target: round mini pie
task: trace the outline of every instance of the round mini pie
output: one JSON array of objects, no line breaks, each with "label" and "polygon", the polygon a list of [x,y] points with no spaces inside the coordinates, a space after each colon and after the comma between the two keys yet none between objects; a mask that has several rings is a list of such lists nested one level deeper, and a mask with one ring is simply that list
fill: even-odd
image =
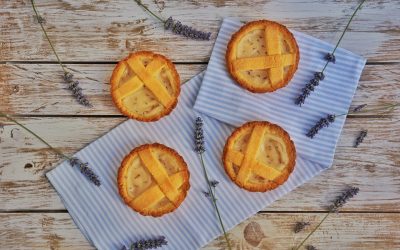
[{"label": "round mini pie", "polygon": [[146,51],[140,51],[130,55],[118,63],[114,69],[111,79],[111,92],[112,98],[115,104],[122,113],[134,119],[147,122],[151,121],[155,121],[169,114],[176,106],[180,92],[180,79],[175,67],[171,61],[165,57],[161,55]]},{"label": "round mini pie", "polygon": [[224,167],[226,172],[233,182],[242,188],[254,192],[263,192],[274,189],[285,182],[294,169],[296,156],[296,152],[294,144],[291,140],[287,132],[277,125],[262,121],[254,121],[246,123],[234,131],[228,139],[224,147],[223,160]]},{"label": "round mini pie", "polygon": [[189,180],[190,175],[186,164],[183,158],[174,150],[162,144],[155,143],[142,145],[134,149],[124,158],[119,169],[118,176],[118,184],[119,192],[126,204],[136,211],[143,215],[148,215],[157,217],[173,211],[178,208],[185,198],[190,187]]},{"label": "round mini pie", "polygon": [[272,92],[287,85],[292,78],[298,66],[299,58],[299,50],[295,39],[291,32],[284,26],[276,22],[265,20],[260,20],[247,23],[238,30],[232,37],[228,45],[226,55],[226,63],[231,76],[243,87],[251,92],[258,93]]}]

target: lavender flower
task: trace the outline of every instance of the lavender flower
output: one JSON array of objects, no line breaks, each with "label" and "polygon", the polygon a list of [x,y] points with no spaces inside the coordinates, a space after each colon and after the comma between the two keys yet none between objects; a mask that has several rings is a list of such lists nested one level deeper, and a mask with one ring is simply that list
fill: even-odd
[{"label": "lavender flower", "polygon": [[101,183],[98,177],[90,167],[88,167],[88,163],[84,163],[79,159],[75,157],[71,158],[70,158],[69,162],[72,167],[77,166],[82,174],[84,175],[92,182],[97,186],[100,186],[101,184]]},{"label": "lavender flower", "polygon": [[210,181],[205,164],[203,157],[203,153],[205,152],[205,148],[203,128],[203,122],[201,118],[197,117],[195,121],[195,130],[194,134],[195,148],[196,151],[199,155],[200,163],[203,169],[204,177],[208,187],[208,191],[203,191],[203,194],[210,199],[215,210],[222,230],[227,244],[228,249],[230,250],[232,249],[230,244],[229,239],[224,226],[221,215],[218,208],[217,201],[215,195],[215,191],[213,191],[213,187],[215,187],[219,183],[216,181]]},{"label": "lavender flower", "polygon": [[[359,4],[358,6],[353,13],[347,24],[338,41],[336,45],[331,53],[327,53],[325,57],[326,62],[321,72],[317,72],[315,75],[314,79],[309,82],[302,90],[302,92],[295,100],[295,104],[301,106],[305,101],[308,96],[314,91],[316,86],[317,86],[319,81],[324,79],[324,77],[323,73],[329,63],[335,63],[336,59],[334,54],[340,43],[350,24],[354,17],[365,1],[366,0],[362,0]],[[318,73],[320,77],[316,77]]]},{"label": "lavender flower", "polygon": [[358,194],[359,190],[359,188],[355,187],[350,187],[342,193],[333,203],[334,204],[330,205],[329,210],[331,212],[338,212],[339,208],[340,208],[348,202],[348,200]]},{"label": "lavender flower", "polygon": [[306,135],[307,137],[312,138],[324,127],[328,127],[329,125],[335,121],[335,115],[331,114],[328,114],[326,118],[322,118],[310,129]]},{"label": "lavender flower", "polygon": [[299,97],[295,100],[295,104],[300,106],[303,104],[304,104],[305,100],[315,89],[319,84],[319,82],[323,80],[325,77],[326,76],[322,73],[324,72],[315,72],[314,77],[314,78],[310,80],[308,84],[302,89],[302,94],[298,96]]},{"label": "lavender flower", "polygon": [[211,192],[203,191],[201,192],[203,193],[205,197],[209,198],[211,196],[210,193]]},{"label": "lavender flower", "polygon": [[[130,246],[129,250],[138,250],[155,249],[163,246],[168,244],[164,236],[160,236],[160,237],[152,239],[142,240],[135,242]],[[120,250],[128,250],[125,246]]]},{"label": "lavender flower", "polygon": [[63,78],[64,82],[68,84],[68,89],[72,91],[72,93],[76,100],[81,104],[85,106],[90,107],[92,106],[87,98],[82,92],[82,88],[79,87],[79,81],[74,80],[73,78],[73,74],[69,72],[65,72]]},{"label": "lavender flower", "polygon": [[331,62],[335,64],[336,61],[335,56],[333,53],[327,53],[325,57],[325,59],[329,62]]},{"label": "lavender flower", "polygon": [[353,110],[353,112],[358,112],[362,110],[363,108],[367,106],[367,104],[364,104],[356,106]]},{"label": "lavender flower", "polygon": [[83,106],[91,107],[90,103],[89,102],[86,97],[82,94],[82,89],[78,86],[79,82],[77,81],[73,82],[73,75],[67,71],[56,51],[55,48],[48,35],[43,24],[44,24],[46,20],[40,15],[36,7],[35,2],[34,0],[31,0],[31,4],[37,21],[39,23],[42,30],[55,56],[60,66],[64,72],[64,74],[63,78],[65,82],[69,84],[69,88],[72,92],[74,96],[80,104],[85,105]]},{"label": "lavender flower", "polygon": [[367,130],[362,130],[364,131],[361,131],[359,135],[356,139],[356,141],[354,147],[356,148],[362,143],[364,139],[367,135],[368,131],[367,133]]},{"label": "lavender flower", "polygon": [[39,15],[37,16],[35,15],[34,17],[37,23],[41,24],[45,24],[46,22],[45,18],[43,18],[43,17]]},{"label": "lavender flower", "polygon": [[311,224],[308,222],[297,222],[294,228],[294,232],[297,233],[301,232],[304,229]]},{"label": "lavender flower", "polygon": [[318,80],[323,81],[325,78],[325,76],[323,72],[317,72],[314,74],[314,78]]},{"label": "lavender flower", "polygon": [[185,25],[184,25],[179,21],[175,20],[171,17],[169,17],[164,23],[164,28],[167,30],[171,29],[175,34],[182,35],[188,38],[196,39],[201,40],[210,40],[211,32],[205,32],[199,31],[192,27]]},{"label": "lavender flower", "polygon": [[195,149],[197,153],[201,154],[205,152],[204,134],[203,131],[203,122],[201,118],[199,117],[197,117],[195,123],[195,131],[194,135],[195,141]]},{"label": "lavender flower", "polygon": [[317,248],[311,245],[307,245],[306,248],[306,250],[317,250]]},{"label": "lavender flower", "polygon": [[211,180],[213,181],[210,181],[210,185],[214,188],[219,184],[219,182],[215,180]]}]

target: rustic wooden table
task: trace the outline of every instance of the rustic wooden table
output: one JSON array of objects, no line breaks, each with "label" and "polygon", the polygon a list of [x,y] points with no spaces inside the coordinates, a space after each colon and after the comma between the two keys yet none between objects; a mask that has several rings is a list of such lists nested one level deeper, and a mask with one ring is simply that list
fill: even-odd
[{"label": "rustic wooden table", "polygon": [[[45,26],[61,58],[79,81],[95,107],[88,109],[77,104],[62,81],[60,68],[34,16],[29,0],[0,1],[0,105],[2,111],[18,116],[19,120],[65,153],[72,154],[125,120],[112,103],[109,93],[109,78],[115,63],[132,51],[145,49],[163,53],[175,62],[183,82],[205,69],[215,40],[205,42],[189,40],[164,30],[159,22],[144,12],[131,0],[107,1],[37,0],[38,9],[47,21]],[[337,148],[333,167],[230,231],[236,249],[288,249],[302,240],[310,229],[297,235],[292,232],[294,223],[302,219],[316,224],[324,215],[326,205],[349,184],[357,186],[362,190],[338,215],[332,215],[308,241],[319,249],[400,249],[400,112],[396,111],[390,115],[380,116],[376,113],[360,117],[348,117]],[[5,119],[0,120],[0,249],[92,249],[71,218],[44,174],[62,161],[41,142]],[[222,17],[238,17],[244,21],[265,18],[281,22],[288,26],[332,43],[336,42],[356,3],[348,0],[256,1],[164,1],[148,1],[148,6],[165,17],[172,15],[186,24],[217,33]],[[352,24],[341,46],[366,57],[368,60],[352,105],[367,104],[371,107],[400,100],[399,74],[400,56],[400,1],[379,0],[367,2]],[[360,148],[352,148],[355,138],[361,129],[368,129],[368,136]],[[223,239],[219,238],[207,245],[204,249],[222,249]]]}]

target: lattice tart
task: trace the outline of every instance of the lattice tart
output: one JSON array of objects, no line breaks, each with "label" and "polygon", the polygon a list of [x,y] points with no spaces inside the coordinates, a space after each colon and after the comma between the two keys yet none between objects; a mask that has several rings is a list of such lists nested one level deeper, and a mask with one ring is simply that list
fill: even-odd
[{"label": "lattice tart", "polygon": [[165,57],[161,55],[146,51],[139,51],[128,56],[117,64],[113,72],[111,79],[111,93],[114,103],[122,113],[134,119],[147,122],[151,121],[155,121],[169,114],[176,106],[180,92],[180,79],[175,67],[171,61]]},{"label": "lattice tart", "polygon": [[233,78],[243,87],[252,92],[259,93],[272,92],[287,85],[292,78],[298,66],[299,58],[299,50],[295,39],[291,32],[284,26],[276,22],[265,20],[260,20],[247,23],[234,33],[228,45],[226,55],[226,62],[228,70]]},{"label": "lattice tart", "polygon": [[126,204],[136,211],[143,215],[148,215],[157,217],[173,211],[178,208],[185,198],[190,187],[189,180],[189,172],[186,164],[183,158],[174,150],[162,144],[155,143],[142,145],[132,150],[123,160],[118,173],[118,184],[119,192]]},{"label": "lattice tart", "polygon": [[296,156],[295,147],[287,132],[277,125],[262,121],[254,121],[246,123],[234,131],[228,139],[224,148],[223,159],[224,168],[231,180],[241,187],[249,191],[258,192],[263,192],[274,189],[285,182],[294,169]]}]

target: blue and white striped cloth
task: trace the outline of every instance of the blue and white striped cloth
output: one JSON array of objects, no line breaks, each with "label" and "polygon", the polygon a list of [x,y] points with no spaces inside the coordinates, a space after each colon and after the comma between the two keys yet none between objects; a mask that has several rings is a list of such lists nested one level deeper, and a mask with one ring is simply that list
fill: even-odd
[{"label": "blue and white striped cloth", "polygon": [[322,129],[312,140],[304,135],[319,119],[324,117],[328,114],[340,114],[347,113],[357,86],[358,82],[366,61],[365,59],[346,50],[339,48],[335,51],[336,64],[329,64],[324,72],[325,78],[300,108],[293,103],[303,88],[313,77],[315,71],[321,71],[326,62],[324,58],[327,53],[332,51],[334,46],[315,38],[292,30],[300,49],[300,60],[298,69],[294,77],[287,86],[272,93],[256,94],[249,92],[240,87],[230,76],[226,69],[225,58],[226,47],[233,33],[237,31],[244,23],[231,19],[224,19],[219,33],[195,104],[194,109],[233,126],[239,126],[249,120],[266,120],[279,125],[289,132],[296,146],[297,153],[307,159],[328,168],[332,163],[336,145],[346,117],[340,115],[330,127]]},{"label": "blue and white striped cloth", "polygon": [[[89,163],[102,181],[102,185],[97,187],[85,179],[78,170],[73,168],[66,162],[46,174],[48,178],[57,191],[74,221],[85,236],[97,249],[120,249],[137,240],[164,235],[169,243],[164,249],[198,249],[222,233],[212,205],[202,192],[208,190],[198,157],[193,148],[194,119],[199,115],[204,119],[206,146],[205,161],[211,178],[220,182],[216,189],[218,203],[225,225],[229,229],[246,219],[327,168],[325,164],[319,164],[309,160],[307,155],[299,154],[294,171],[286,183],[272,191],[264,193],[251,193],[239,188],[229,180],[222,167],[221,156],[226,139],[233,132],[234,127],[193,110],[193,106],[204,76],[204,72],[196,76],[183,86],[178,106],[170,115],[155,123],[145,123],[132,120],[127,120],[77,153],[75,156]],[[124,156],[140,144],[158,142],[173,148],[182,155],[189,167],[191,188],[182,205],[174,212],[158,218],[142,216],[126,206],[118,194],[117,181],[117,171]],[[203,110],[202,100],[197,99],[198,109]],[[206,82],[205,80],[201,98],[205,98]],[[240,116],[233,124],[241,124],[240,119],[246,120]],[[215,98],[210,94],[210,101],[215,102]],[[290,123],[284,126],[290,132]],[[215,112],[215,105],[209,109]],[[247,119],[257,118],[259,116],[252,116]],[[350,103],[350,100],[341,100],[345,102]],[[308,120],[300,121],[308,124]],[[302,74],[300,69],[298,74]]]}]

